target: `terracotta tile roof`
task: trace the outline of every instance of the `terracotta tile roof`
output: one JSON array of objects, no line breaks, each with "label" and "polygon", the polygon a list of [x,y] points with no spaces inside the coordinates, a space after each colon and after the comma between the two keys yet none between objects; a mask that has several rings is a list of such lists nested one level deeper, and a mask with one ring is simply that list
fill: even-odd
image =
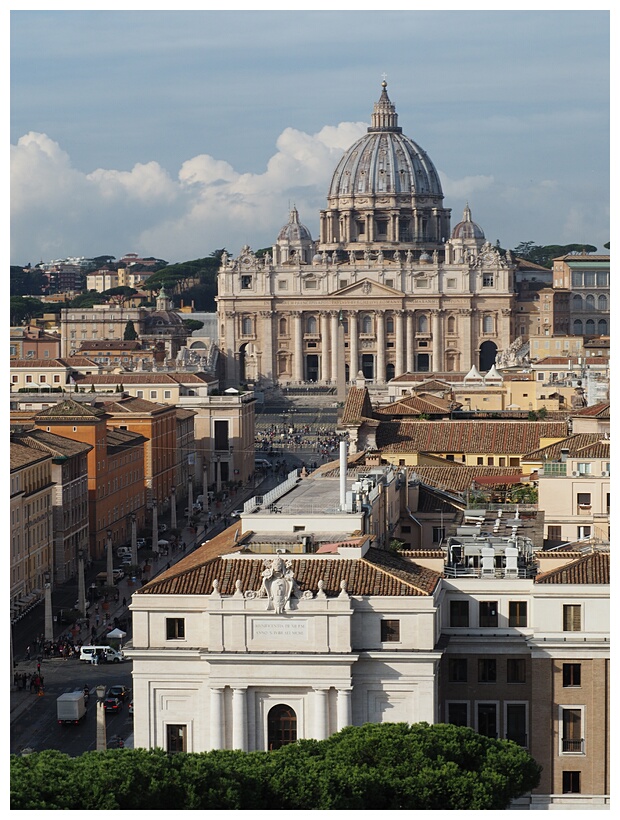
[{"label": "terracotta tile roof", "polygon": [[575,454],[578,457],[609,459],[610,457],[610,440],[601,440],[595,443],[585,446],[577,450]]},{"label": "terracotta tile roof", "polygon": [[[424,483],[437,488],[456,493],[463,493],[470,489],[477,476],[496,476],[500,478],[507,475],[521,476],[523,470],[519,467],[496,467],[463,465],[456,462],[450,462],[449,466],[421,465],[407,469],[409,479],[415,473],[420,479]],[[499,486],[503,486],[504,482]]]},{"label": "terracotta tile roof", "polygon": [[115,428],[108,428],[107,435],[108,450],[114,452],[125,448],[140,445],[148,440],[142,435],[132,431]]},{"label": "terracotta tile roof", "polygon": [[10,442],[10,470],[15,470],[51,457],[49,453],[43,452],[21,444]]},{"label": "terracotta tile roof", "polygon": [[111,340],[95,340],[93,341],[82,341],[80,347],[80,351],[95,350],[93,351],[104,350],[141,350],[142,346],[140,342],[136,340],[131,341]]},{"label": "terracotta tile roof", "polygon": [[464,420],[462,421],[418,421],[386,422],[381,424],[377,432],[377,448],[389,453],[405,453],[426,452],[430,453],[511,454],[517,455],[529,452],[539,446],[541,437],[558,438],[565,437],[568,431],[567,424],[563,422],[513,422]]},{"label": "terracotta tile roof", "polygon": [[44,368],[63,368],[67,366],[59,359],[32,359],[34,358],[24,359],[12,358],[10,361],[11,368],[43,369]]},{"label": "terracotta tile roof", "polygon": [[[592,433],[580,433],[565,437],[559,441],[541,448],[536,449],[523,455],[521,459],[523,463],[544,460],[555,461],[561,460],[561,449],[568,449],[568,456],[573,457],[579,454],[580,451],[584,449],[600,443],[609,445],[609,441],[604,440],[599,432]],[[609,447],[606,454],[609,455]]]},{"label": "terracotta tile roof", "polygon": [[595,551],[587,555],[579,558],[562,567],[538,575],[535,579],[535,583],[540,584],[610,584],[610,552]]},{"label": "terracotta tile roof", "polygon": [[76,419],[81,420],[99,418],[104,415],[104,410],[85,404],[76,402],[72,399],[67,399],[53,406],[40,411],[36,413],[36,420],[51,420],[57,418],[64,420]]},{"label": "terracotta tile roof", "polygon": [[183,408],[175,407],[176,416],[178,420],[184,420],[197,415],[199,412]]},{"label": "terracotta tile roof", "polygon": [[161,385],[196,384],[205,385],[209,383],[206,378],[193,374],[177,374],[158,372],[131,372],[125,372],[116,374],[96,374],[77,376],[76,380],[82,385],[98,384],[103,385],[140,385],[144,384]]},{"label": "terracotta tile roof", "polygon": [[[323,589],[328,597],[336,597],[341,591],[341,580],[345,581],[348,594],[359,596],[430,596],[440,581],[441,575],[385,551],[371,548],[361,559],[286,556],[291,561],[295,578],[301,590],[318,591],[318,581],[323,580]],[[235,582],[239,580],[243,591],[260,589],[265,553],[237,559],[233,558],[210,557],[211,550],[203,546],[169,570],[138,590],[135,594],[168,594],[209,595],[213,590],[213,581],[217,580],[221,595],[232,595],[236,590]]]},{"label": "terracotta tile roof", "polygon": [[97,401],[96,406],[104,409],[106,413],[115,414],[126,414],[137,413],[141,415],[155,413],[162,410],[171,411],[171,405],[154,402],[140,398],[127,397],[116,401]]},{"label": "terracotta tile roof", "polygon": [[397,416],[414,416],[423,414],[428,415],[448,415],[454,409],[461,408],[461,404],[425,393],[401,399],[390,404],[379,407],[375,410],[377,415],[394,417]]},{"label": "terracotta tile roof", "polygon": [[67,456],[69,457],[81,454],[85,454],[93,449],[91,445],[35,428],[24,435],[20,436],[20,442],[35,449],[40,449],[53,455]]},{"label": "terracotta tile roof", "polygon": [[578,411],[572,413],[572,416],[577,417],[591,417],[603,419],[610,419],[610,402],[601,402],[578,410]]},{"label": "terracotta tile roof", "polygon": [[368,391],[366,387],[360,388],[354,386],[349,388],[341,419],[341,424],[356,424],[363,420],[373,420],[373,410]]}]

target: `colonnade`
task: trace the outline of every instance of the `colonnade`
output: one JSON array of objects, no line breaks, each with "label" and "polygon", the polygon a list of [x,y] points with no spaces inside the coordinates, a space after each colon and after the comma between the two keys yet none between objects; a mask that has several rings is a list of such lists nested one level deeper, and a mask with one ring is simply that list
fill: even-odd
[{"label": "colonnade", "polygon": [[[331,733],[339,731],[351,724],[351,687],[336,687],[336,727],[329,726],[329,687],[314,687],[311,692],[305,692],[300,696],[308,700],[306,708],[310,720],[305,728],[300,723],[300,715],[298,715],[298,737],[311,737],[318,740],[326,739]],[[232,748],[246,751],[252,750],[255,731],[249,718],[249,707],[250,695],[254,692],[248,687],[232,687]],[[210,692],[210,745],[212,749],[224,749],[226,744],[225,731],[225,687],[211,687]],[[276,702],[270,700],[264,704],[266,708],[271,708]],[[299,703],[300,695],[293,697],[293,703]],[[281,703],[286,703],[288,697],[283,694]],[[253,698],[251,706],[255,706]]]},{"label": "colonnade", "polygon": [[[337,382],[339,357],[349,364],[349,380],[354,380],[361,367],[361,355],[368,352],[374,354],[374,381],[381,382],[386,381],[386,368],[388,361],[394,365],[394,377],[416,370],[416,353],[429,353],[429,370],[442,371],[446,368],[446,347],[451,343],[458,346],[461,370],[468,370],[472,364],[472,309],[458,310],[458,334],[449,340],[445,331],[446,311],[442,309],[412,310],[353,310],[344,311],[330,310],[318,311],[320,332],[317,336],[316,354],[320,363],[320,383]],[[304,344],[306,335],[304,325],[308,315],[295,310],[290,315],[292,322],[292,382],[307,381],[303,357],[309,353]],[[349,348],[343,350],[338,337],[340,313],[348,323],[348,333],[344,336]],[[430,318],[430,325],[425,331],[416,326],[416,316]],[[371,316],[371,332],[365,332],[360,320],[362,316]],[[393,321],[393,328],[387,334],[386,325],[388,315]]]}]

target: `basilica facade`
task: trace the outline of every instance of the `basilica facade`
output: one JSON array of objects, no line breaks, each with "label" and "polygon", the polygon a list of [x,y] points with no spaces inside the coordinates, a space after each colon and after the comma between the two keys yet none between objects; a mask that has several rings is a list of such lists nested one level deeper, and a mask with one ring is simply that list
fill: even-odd
[{"label": "basilica facade", "polygon": [[473,220],[469,205],[465,206],[462,219],[452,230],[438,174],[426,152],[403,133],[384,81],[367,133],[346,151],[333,173],[325,210],[320,213],[320,238],[315,242],[294,206],[271,251],[260,258],[246,244],[236,258],[224,254],[218,277],[219,346],[226,358],[226,381],[231,385],[250,381],[261,385],[338,384],[353,382],[360,371],[369,382],[381,384],[405,373],[460,373],[475,367],[482,372],[490,370],[497,354],[513,342],[514,264],[509,251],[503,255],[485,239],[484,232]]}]

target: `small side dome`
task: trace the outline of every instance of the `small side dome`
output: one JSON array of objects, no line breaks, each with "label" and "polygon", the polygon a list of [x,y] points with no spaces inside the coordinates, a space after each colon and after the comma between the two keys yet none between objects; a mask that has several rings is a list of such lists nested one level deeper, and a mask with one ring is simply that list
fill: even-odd
[{"label": "small side dome", "polygon": [[322,258],[321,254],[318,253],[313,256],[312,260],[312,264],[314,265],[318,265],[322,263]]},{"label": "small side dome", "polygon": [[432,259],[431,255],[426,252],[422,252],[419,259],[419,263],[426,264],[431,263]]},{"label": "small side dome", "polygon": [[312,242],[311,234],[307,227],[299,222],[299,215],[297,210],[294,206],[290,213],[289,222],[280,229],[277,240],[279,242],[297,242],[307,240]]},{"label": "small side dome", "polygon": [[485,239],[484,233],[477,223],[473,222],[471,216],[471,211],[467,203],[463,215],[463,220],[456,225],[453,230],[451,236],[452,239]]}]

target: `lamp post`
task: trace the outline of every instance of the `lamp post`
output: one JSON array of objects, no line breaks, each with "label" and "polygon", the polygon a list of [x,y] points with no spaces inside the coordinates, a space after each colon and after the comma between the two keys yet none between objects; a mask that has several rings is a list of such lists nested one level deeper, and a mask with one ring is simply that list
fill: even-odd
[{"label": "lamp post", "polygon": [[96,691],[98,700],[97,707],[97,722],[96,745],[96,751],[104,751],[107,749],[106,726],[106,717],[103,705],[106,691],[106,684],[101,684],[96,687]]},{"label": "lamp post", "polygon": [[176,496],[176,488],[173,484],[171,487],[171,528],[176,530],[177,526],[177,519]]},{"label": "lamp post", "polygon": [[191,524],[193,509],[193,484],[191,476],[188,485],[188,499],[187,526],[191,528]]},{"label": "lamp post", "polygon": [[203,505],[203,510],[206,503],[207,496],[208,490],[208,465],[206,457],[203,457],[203,478],[202,483]]},{"label": "lamp post", "polygon": [[221,456],[217,454],[216,459],[216,489],[218,493],[221,491]]},{"label": "lamp post", "polygon": [[112,530],[107,530],[106,551],[106,556],[107,562],[106,571],[107,575],[106,582],[108,586],[113,586],[114,583],[113,568],[112,534]]},{"label": "lamp post", "polygon": [[53,627],[52,607],[51,588],[51,577],[49,572],[45,572],[44,577],[44,593],[45,615],[45,640],[52,642],[54,638]]},{"label": "lamp post", "polygon": [[84,570],[84,551],[81,547],[78,551],[78,607],[83,616],[85,616],[87,607],[86,604],[85,581]]},{"label": "lamp post", "polygon": [[137,537],[137,521],[135,513],[131,513],[131,560],[134,567],[138,565]]}]

